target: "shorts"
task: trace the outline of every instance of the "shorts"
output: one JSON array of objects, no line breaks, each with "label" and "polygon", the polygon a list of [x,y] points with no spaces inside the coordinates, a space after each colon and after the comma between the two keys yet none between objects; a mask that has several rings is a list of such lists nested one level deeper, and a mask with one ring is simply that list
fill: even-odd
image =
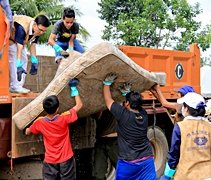
[{"label": "shorts", "polygon": [[74,159],[73,157],[62,163],[51,164],[44,161],[43,162],[43,171],[42,169],[43,180],[75,180],[75,172],[74,163]]}]

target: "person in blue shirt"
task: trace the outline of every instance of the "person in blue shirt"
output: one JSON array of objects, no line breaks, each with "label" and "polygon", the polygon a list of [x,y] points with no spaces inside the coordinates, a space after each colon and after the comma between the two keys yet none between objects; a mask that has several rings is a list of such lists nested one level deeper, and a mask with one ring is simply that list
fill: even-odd
[{"label": "person in blue shirt", "polygon": [[183,179],[188,180],[195,180],[211,178],[211,155],[210,151],[211,143],[211,125],[208,120],[204,118],[205,112],[206,112],[205,107],[206,106],[204,98],[200,95],[193,92],[189,92],[183,97],[177,100],[177,103],[183,105],[182,109],[182,113],[184,117],[185,117],[183,121],[177,123],[174,127],[172,134],[171,146],[170,150],[168,154],[168,159],[164,173],[160,180],[169,180],[173,177],[174,180],[179,180]]},{"label": "person in blue shirt", "polygon": [[28,43],[30,43],[30,53],[31,65],[30,74],[32,75],[36,75],[38,70],[38,60],[36,57],[36,45],[40,36],[41,35],[46,32],[50,24],[50,22],[48,18],[44,15],[40,15],[35,18],[35,19],[28,16],[22,15],[14,15],[13,18],[12,30],[9,41],[9,54],[10,76],[10,92],[13,93],[28,93],[31,91],[28,89],[23,87],[24,83],[25,83],[25,79],[27,72],[26,73],[28,62],[28,60],[24,46]]}]

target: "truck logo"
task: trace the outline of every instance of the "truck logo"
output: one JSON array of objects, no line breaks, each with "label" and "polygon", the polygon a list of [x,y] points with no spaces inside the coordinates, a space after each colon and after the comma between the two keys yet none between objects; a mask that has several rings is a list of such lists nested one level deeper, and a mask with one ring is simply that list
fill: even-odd
[{"label": "truck logo", "polygon": [[184,74],[184,69],[182,65],[183,64],[178,63],[176,66],[175,71],[176,78],[179,80],[182,79],[182,78]]}]

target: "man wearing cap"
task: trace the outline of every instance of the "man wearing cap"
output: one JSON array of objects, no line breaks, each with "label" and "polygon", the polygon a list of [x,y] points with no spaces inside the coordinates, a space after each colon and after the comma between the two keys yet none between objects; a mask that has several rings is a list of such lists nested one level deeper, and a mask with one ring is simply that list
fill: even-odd
[{"label": "man wearing cap", "polygon": [[[176,120],[175,124],[180,121],[182,121],[184,117],[182,115],[182,110],[181,112],[182,107],[183,106],[179,104],[174,102],[168,102],[163,95],[160,89],[160,87],[158,83],[157,85],[153,86],[154,87],[150,89],[150,90],[158,100],[159,100],[163,107],[165,107],[171,109],[175,109],[177,113],[176,114],[175,118]],[[195,92],[193,88],[192,87],[188,85],[185,85],[180,88],[175,88],[174,91],[175,89],[178,93],[178,97],[180,98],[187,94],[187,93],[191,92]]]},{"label": "man wearing cap", "polygon": [[203,117],[206,111],[205,108],[206,104],[204,98],[200,95],[192,92],[187,94],[183,97],[177,100],[177,103],[183,105],[182,109],[182,113],[185,117],[183,121],[177,123],[174,127],[172,135],[171,147],[168,156],[168,160],[164,173],[160,180],[169,180],[173,177],[174,180],[179,180],[183,179],[188,180],[201,180],[211,178],[211,155],[210,151],[211,147],[211,124]]}]

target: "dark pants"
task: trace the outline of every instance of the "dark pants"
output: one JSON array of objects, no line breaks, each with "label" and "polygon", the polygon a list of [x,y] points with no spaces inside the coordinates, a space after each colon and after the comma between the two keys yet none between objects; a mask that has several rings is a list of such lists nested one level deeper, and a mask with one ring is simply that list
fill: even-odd
[{"label": "dark pants", "polygon": [[45,163],[47,162],[43,161],[43,180],[74,180],[75,178],[74,160],[73,157],[68,160],[64,162],[55,164]]},{"label": "dark pants", "polygon": [[92,173],[93,179],[98,180],[104,180],[106,179],[105,175],[107,172],[108,164],[107,159],[109,158],[112,165],[116,168],[116,166],[118,159],[118,148],[117,137],[104,137],[97,139],[94,149],[94,161]]}]

